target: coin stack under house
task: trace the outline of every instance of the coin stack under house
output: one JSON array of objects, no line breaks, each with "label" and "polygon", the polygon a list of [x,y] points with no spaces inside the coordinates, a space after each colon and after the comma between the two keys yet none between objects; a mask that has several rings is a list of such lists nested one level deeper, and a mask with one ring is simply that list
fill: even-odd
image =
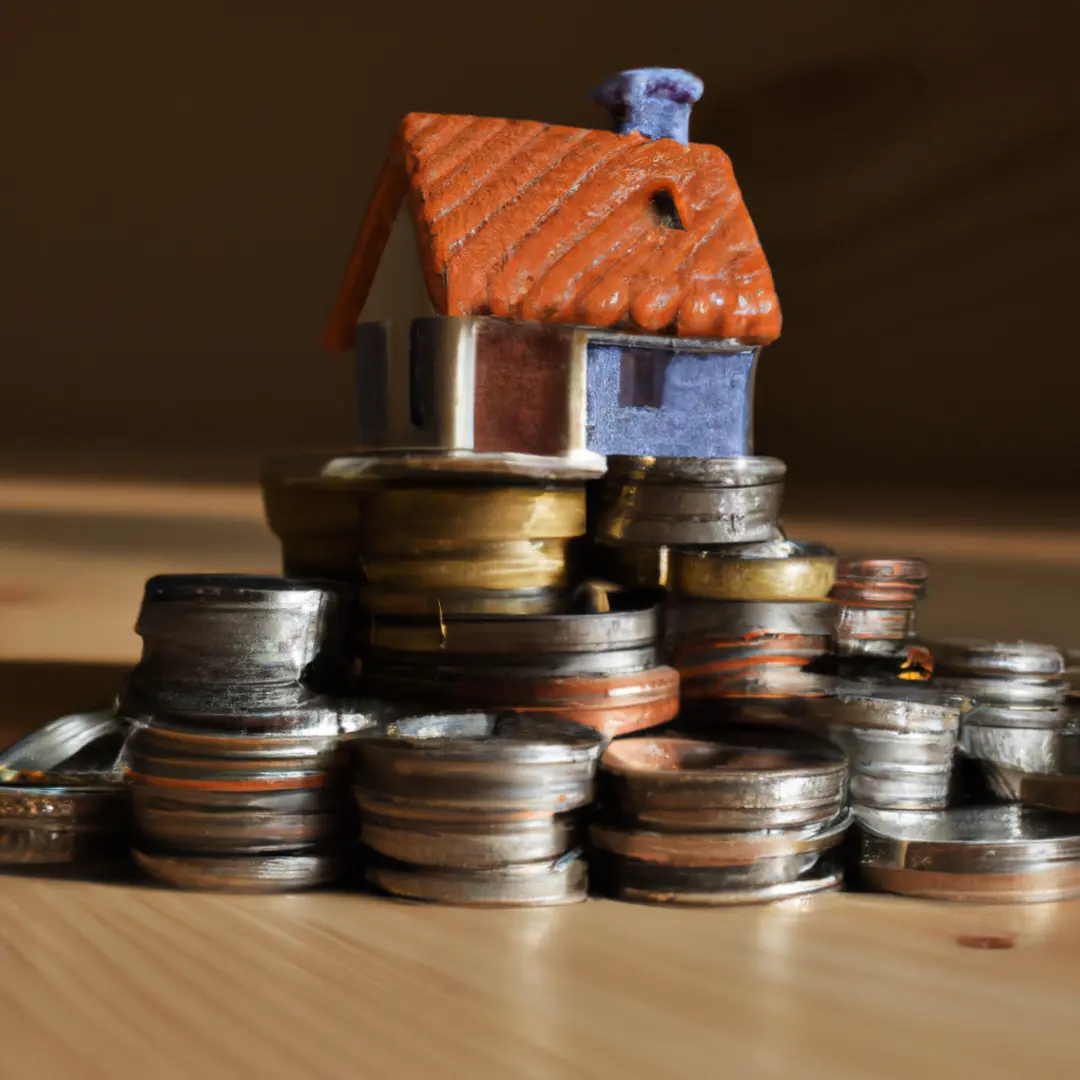
[{"label": "coin stack under house", "polygon": [[387,894],[408,899],[479,906],[557,905],[586,899],[588,878],[583,849],[585,812],[593,800],[597,759],[606,740],[593,729],[556,718],[478,712],[405,717],[357,740],[356,792],[367,880]]},{"label": "coin stack under house", "polygon": [[337,685],[343,598],[339,586],[245,575],[175,575],[152,578],[147,584],[137,629],[143,639],[143,656],[124,684],[117,710],[135,726],[125,749],[135,829],[134,858],[152,877],[180,887],[267,891],[304,888],[332,881],[341,874],[351,840],[348,757],[342,738],[377,722],[373,714],[346,699],[319,697],[319,687]]}]

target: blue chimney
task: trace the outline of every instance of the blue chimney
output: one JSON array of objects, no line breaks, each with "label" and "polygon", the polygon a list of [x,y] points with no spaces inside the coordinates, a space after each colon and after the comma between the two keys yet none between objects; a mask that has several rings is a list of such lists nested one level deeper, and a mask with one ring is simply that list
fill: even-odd
[{"label": "blue chimney", "polygon": [[700,78],[685,70],[674,68],[640,68],[621,72],[605,81],[592,92],[591,99],[609,107],[616,125],[615,130],[621,134],[639,132],[651,139],[670,138],[684,144],[689,143],[689,119],[692,105],[700,99],[705,85]]}]

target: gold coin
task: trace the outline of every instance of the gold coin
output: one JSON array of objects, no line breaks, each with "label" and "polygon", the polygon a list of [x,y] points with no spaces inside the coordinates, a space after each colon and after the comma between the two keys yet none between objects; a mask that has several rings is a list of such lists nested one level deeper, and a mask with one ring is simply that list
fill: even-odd
[{"label": "gold coin", "polygon": [[668,586],[672,592],[693,598],[741,601],[815,600],[827,597],[835,579],[837,558],[824,556],[796,557],[773,559],[742,559],[714,555],[707,553],[673,551],[669,557]]},{"label": "gold coin", "polygon": [[381,488],[371,492],[364,519],[360,524],[364,549],[384,551],[418,538],[426,540],[461,540],[472,544],[502,541],[540,540],[572,537],[584,534],[586,527],[584,486],[549,489],[522,487],[469,487]]}]

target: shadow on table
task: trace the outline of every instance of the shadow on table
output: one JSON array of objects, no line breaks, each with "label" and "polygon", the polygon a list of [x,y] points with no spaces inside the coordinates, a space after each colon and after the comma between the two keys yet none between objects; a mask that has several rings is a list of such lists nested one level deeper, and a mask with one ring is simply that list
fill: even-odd
[{"label": "shadow on table", "polygon": [[7,745],[50,720],[69,713],[110,707],[130,665],[107,663],[37,661],[0,661],[0,745]]}]

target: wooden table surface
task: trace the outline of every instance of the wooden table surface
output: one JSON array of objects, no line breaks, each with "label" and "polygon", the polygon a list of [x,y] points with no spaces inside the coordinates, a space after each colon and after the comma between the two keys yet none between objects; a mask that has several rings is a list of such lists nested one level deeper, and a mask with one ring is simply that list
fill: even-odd
[{"label": "wooden table surface", "polygon": [[[484,911],[418,906],[334,893],[259,898],[174,893],[149,886],[96,884],[11,874],[0,878],[0,1076],[304,1077],[589,1078],[819,1077],[1076,1076],[1074,1023],[1080,1004],[1080,903],[993,908],[943,905],[848,893],[765,907],[725,910],[663,910],[597,900],[560,910]],[[60,713],[106,703],[139,646],[131,630],[145,576],[163,570],[274,570],[275,544],[259,523],[259,498],[252,488],[174,488],[0,480],[0,685],[5,733],[10,737]],[[805,518],[790,529],[856,550],[927,554],[936,571],[923,625],[934,633],[972,633],[1080,640],[1080,534],[953,526],[907,526]]]}]

